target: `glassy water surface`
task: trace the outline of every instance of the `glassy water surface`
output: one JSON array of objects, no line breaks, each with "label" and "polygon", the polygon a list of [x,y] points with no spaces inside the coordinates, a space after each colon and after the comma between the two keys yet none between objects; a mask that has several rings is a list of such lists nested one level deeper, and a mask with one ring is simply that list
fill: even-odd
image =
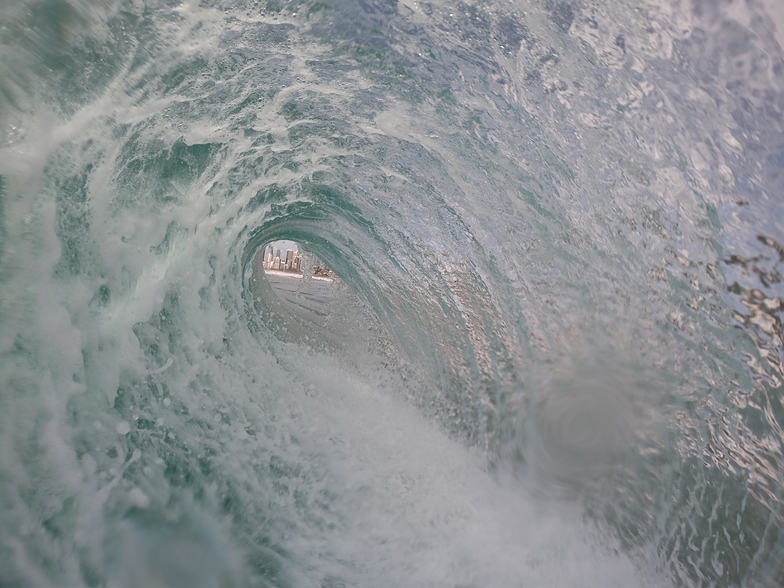
[{"label": "glassy water surface", "polygon": [[784,583],[782,269],[784,261],[784,8],[772,0],[433,1],[395,0],[23,0],[0,4],[0,545],[0,585],[298,586],[777,585]]}]

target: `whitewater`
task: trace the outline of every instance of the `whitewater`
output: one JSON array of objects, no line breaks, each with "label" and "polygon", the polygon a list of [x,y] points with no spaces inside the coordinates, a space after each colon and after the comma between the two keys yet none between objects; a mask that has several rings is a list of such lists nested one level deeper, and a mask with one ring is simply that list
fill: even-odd
[{"label": "whitewater", "polygon": [[[773,0],[22,0],[0,3],[0,586],[452,586],[771,586],[784,584],[784,345],[784,6]],[[330,267],[334,281],[264,273],[260,253],[274,241],[296,242],[308,261]]]}]

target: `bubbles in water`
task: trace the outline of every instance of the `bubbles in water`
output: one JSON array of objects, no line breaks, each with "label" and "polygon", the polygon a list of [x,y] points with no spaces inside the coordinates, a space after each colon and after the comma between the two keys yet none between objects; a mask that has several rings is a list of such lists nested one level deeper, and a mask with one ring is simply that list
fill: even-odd
[{"label": "bubbles in water", "polygon": [[[109,585],[116,586],[226,586],[239,585],[237,565],[232,556],[228,544],[215,524],[196,516],[180,517],[173,513],[152,512],[137,504],[139,510],[134,511],[121,523],[107,541],[107,549],[111,563]],[[138,488],[131,492],[137,498],[146,497]]]},{"label": "bubbles in water", "polygon": [[[1,7],[0,120],[3,285],[2,357],[4,438],[1,493],[0,585],[285,585],[276,570],[301,565],[311,579],[289,585],[402,585],[486,585],[632,582],[631,563],[604,559],[605,582],[589,576],[600,541],[573,539],[582,504],[556,505],[548,523],[517,482],[499,489],[492,477],[431,421],[452,426],[481,449],[511,430],[533,486],[550,496],[602,496],[601,514],[626,549],[652,537],[650,552],[684,584],[745,584],[757,579],[781,585],[780,480],[779,422],[781,229],[771,196],[780,180],[778,49],[762,28],[697,14],[715,8],[662,5],[660,17],[616,1],[589,7],[559,0],[519,13],[493,2],[442,13],[407,1],[407,10],[343,1],[309,11],[241,2],[100,8],[98,0],[22,0]],[[530,360],[558,353],[561,328],[589,322],[612,327],[639,324],[640,340],[660,341],[656,359],[685,358],[671,371],[684,381],[673,452],[651,458],[657,405],[636,371],[608,358],[547,363],[524,391],[518,383]],[[296,241],[277,241],[247,264],[259,233]],[[342,275],[342,282],[305,250],[311,247]]]},{"label": "bubbles in water", "polygon": [[142,509],[147,508],[150,504],[150,500],[139,487],[135,487],[128,493],[128,497],[131,503],[135,506]]}]

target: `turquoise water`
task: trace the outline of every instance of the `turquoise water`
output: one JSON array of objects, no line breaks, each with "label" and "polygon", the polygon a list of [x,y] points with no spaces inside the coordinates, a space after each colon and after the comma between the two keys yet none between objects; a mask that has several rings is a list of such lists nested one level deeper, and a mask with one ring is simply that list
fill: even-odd
[{"label": "turquoise water", "polygon": [[[50,0],[4,3],[0,14],[0,586],[280,586],[779,585],[784,583],[782,345],[784,17],[776,2],[641,0],[491,2],[160,0]],[[317,322],[275,293],[254,255],[273,240],[292,240],[333,269],[340,283]]]}]

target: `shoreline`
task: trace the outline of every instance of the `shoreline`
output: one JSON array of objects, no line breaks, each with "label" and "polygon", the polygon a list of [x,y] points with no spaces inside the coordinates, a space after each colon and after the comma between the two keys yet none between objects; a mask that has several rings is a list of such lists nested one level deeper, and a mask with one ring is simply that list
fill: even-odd
[{"label": "shoreline", "polygon": [[[264,269],[263,271],[270,274],[280,276],[297,278],[298,279],[304,279],[304,274],[300,273],[275,270]],[[334,282],[334,279],[330,277],[317,276],[313,275],[310,279],[330,282]]]},{"label": "shoreline", "polygon": [[300,273],[283,271],[277,270],[264,269],[264,273],[270,273],[270,274],[296,278],[300,279],[304,278],[304,274]]}]

